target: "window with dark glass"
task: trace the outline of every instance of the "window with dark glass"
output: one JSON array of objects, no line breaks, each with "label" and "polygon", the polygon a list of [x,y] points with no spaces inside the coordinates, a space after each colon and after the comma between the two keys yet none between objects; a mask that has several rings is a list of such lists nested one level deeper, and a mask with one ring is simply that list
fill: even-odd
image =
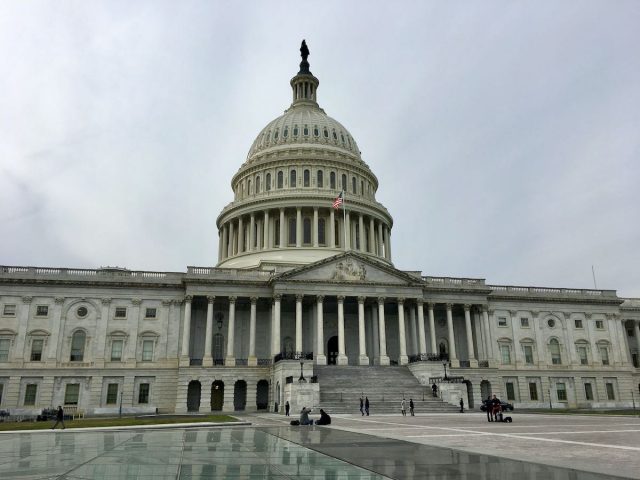
[{"label": "window with dark glass", "polygon": [[303,223],[303,243],[306,244],[310,244],[311,242],[311,220],[308,218],[304,218]]},{"label": "window with dark glass", "polygon": [[47,316],[48,314],[48,306],[44,305],[38,305],[36,309],[36,316]]},{"label": "window with dark glass", "polygon": [[303,183],[304,187],[309,187],[310,185],[310,171],[306,169],[305,169],[303,173]]},{"label": "window with dark glass", "polygon": [[317,137],[319,136],[319,130],[317,126],[315,126],[313,132],[314,136]]},{"label": "window with dark glass", "polygon": [[112,383],[107,385],[106,405],[107,404],[116,404],[118,399],[118,393],[119,385],[117,384]]},{"label": "window with dark glass", "polygon": [[38,385],[36,384],[27,384],[25,388],[24,405],[26,406],[30,406],[35,405],[36,401],[37,393],[37,389]]},{"label": "window with dark glass", "polygon": [[283,137],[286,138],[288,137],[288,127],[285,127],[283,133]]},{"label": "window with dark glass", "polygon": [[559,401],[567,401],[566,385],[563,383],[557,383],[556,385],[557,399]]},{"label": "window with dark glass", "polygon": [[336,246],[340,246],[340,242],[339,227],[339,223],[337,219],[335,219],[334,224],[334,243]]},{"label": "window with dark glass", "polygon": [[321,217],[318,221],[318,241],[320,245],[324,245],[326,244],[325,231],[325,219]]},{"label": "window with dark glass", "polygon": [[83,361],[85,344],[86,336],[84,331],[76,331],[73,335],[71,345],[70,361]]},{"label": "window with dark glass", "polygon": [[116,307],[115,312],[115,318],[126,318],[127,314],[127,308],[125,307]]},{"label": "window with dark glass", "polygon": [[6,362],[8,361],[10,346],[11,341],[9,339],[3,338],[5,339],[0,339],[0,362]]},{"label": "window with dark glass", "polygon": [[529,385],[529,390],[530,400],[534,401],[539,399],[538,398],[537,385],[535,382],[530,382]]},{"label": "window with dark glass", "polygon": [[79,393],[79,389],[80,385],[76,383],[72,384],[67,384],[65,390],[64,405],[78,405]]},{"label": "window with dark glass", "polygon": [[116,340],[112,340],[111,350],[111,361],[121,361],[122,358],[123,346],[124,341],[120,339]]},{"label": "window with dark glass", "polygon": [[562,362],[559,342],[558,341],[557,339],[551,339],[550,343],[549,344],[549,348],[551,355],[552,360],[552,364],[557,365],[561,364]]},{"label": "window with dark glass", "polygon": [[274,139],[277,140],[279,136],[279,132],[277,128],[274,133]]},{"label": "window with dark glass", "polygon": [[277,176],[277,187],[278,189],[282,189],[283,187],[283,173],[282,171],[278,171]]},{"label": "window with dark glass", "polygon": [[299,131],[298,130],[298,126],[296,126],[298,125],[294,126],[293,131],[293,135],[294,137],[298,136]]},{"label": "window with dark glass", "polygon": [[329,133],[327,129],[325,128],[323,131],[324,136],[325,138],[329,138]]},{"label": "window with dark glass", "polygon": [[265,179],[265,189],[266,191],[270,191],[271,189],[271,174],[269,173],[267,173]]},{"label": "window with dark glass", "polygon": [[347,189],[347,177],[344,173],[341,178],[341,186],[342,190],[346,191]]},{"label": "window with dark glass", "polygon": [[506,386],[507,400],[511,400],[511,401],[515,400],[515,393],[514,384],[511,382],[506,382]]},{"label": "window with dark glass", "polygon": [[145,318],[150,319],[156,318],[157,314],[157,309],[152,307],[145,309]]},{"label": "window with dark glass", "polygon": [[364,182],[362,179],[361,183],[361,187],[360,194],[363,195],[364,195],[365,191]]},{"label": "window with dark glass", "polygon": [[588,361],[587,350],[586,346],[577,346],[577,351],[581,366],[582,365],[588,365]]},{"label": "window with dark glass", "polygon": [[585,383],[584,386],[585,392],[585,396],[586,400],[593,400],[593,393],[592,384],[590,383]]},{"label": "window with dark glass", "polygon": [[150,384],[148,383],[141,383],[139,386],[138,403],[141,404],[148,404],[149,402],[149,398]]},{"label": "window with dark glass", "polygon": [[291,188],[295,188],[297,185],[296,170],[291,170],[290,172],[290,176],[289,187]]},{"label": "window with dark glass", "polygon": [[30,359],[32,360],[30,361],[36,361],[38,362],[42,360],[42,356],[44,341],[43,339],[34,339],[32,342],[31,355]]},{"label": "window with dark glass", "polygon": [[615,391],[613,383],[608,382],[605,384],[607,395],[607,399],[610,400],[615,400]]},{"label": "window with dark glass", "polygon": [[256,193],[260,193],[261,185],[261,181],[260,176],[257,176],[256,178],[255,185]]},{"label": "window with dark glass", "polygon": [[333,133],[333,139],[336,140],[337,140],[337,132],[336,134],[335,130],[331,133]]},{"label": "window with dark glass", "polygon": [[309,130],[307,125],[305,125],[303,129],[303,134],[304,136],[308,136],[309,134]]},{"label": "window with dark glass", "polygon": [[274,228],[275,232],[274,246],[281,246],[280,243],[280,222],[279,220],[275,220],[275,226]]},{"label": "window with dark glass", "polygon": [[322,170],[318,170],[317,173],[317,187],[319,188],[323,188],[323,172]]},{"label": "window with dark glass", "polygon": [[296,219],[297,218],[293,217],[289,219],[289,245],[295,245],[296,243]]},{"label": "window with dark glass", "polygon": [[352,193],[356,194],[357,192],[357,187],[356,189],[357,182],[355,177],[352,177]]},{"label": "window with dark glass", "polygon": [[336,176],[335,172],[330,172],[330,187],[331,189],[335,189],[336,187]]},{"label": "window with dark glass", "polygon": [[523,347],[525,358],[525,364],[530,365],[534,364],[533,363],[533,347],[530,345],[526,345]]}]

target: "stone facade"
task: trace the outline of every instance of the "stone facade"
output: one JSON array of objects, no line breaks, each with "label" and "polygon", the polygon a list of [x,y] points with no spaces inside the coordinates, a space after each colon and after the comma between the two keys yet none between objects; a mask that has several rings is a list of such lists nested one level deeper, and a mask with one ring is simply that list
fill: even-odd
[{"label": "stone facade", "polygon": [[[234,199],[219,215],[218,267],[188,267],[186,272],[143,272],[117,268],[83,269],[0,266],[0,408],[15,414],[33,414],[59,404],[91,414],[123,412],[249,411],[282,408],[285,399],[317,398],[321,383],[295,392],[290,380],[302,375],[311,381],[314,365],[405,365],[424,386],[443,376],[444,367],[465,386],[451,387],[456,399],[465,392],[471,407],[492,392],[522,407],[625,407],[633,405],[640,392],[640,300],[619,298],[614,291],[487,285],[484,279],[432,277],[393,268],[391,253],[392,215],[374,198],[379,182],[361,157],[355,140],[341,124],[326,115],[317,103],[318,79],[309,73],[308,64],[291,81],[294,100],[289,110],[265,127],[252,146],[247,159],[232,180]],[[344,203],[337,210],[332,205],[341,192]]]}]

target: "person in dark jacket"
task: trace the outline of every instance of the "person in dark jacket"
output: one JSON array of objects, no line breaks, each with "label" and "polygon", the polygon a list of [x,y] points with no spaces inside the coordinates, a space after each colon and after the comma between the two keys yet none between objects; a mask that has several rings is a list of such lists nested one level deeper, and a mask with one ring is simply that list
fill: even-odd
[{"label": "person in dark jacket", "polygon": [[290,406],[289,401],[286,401],[285,406],[285,416],[290,416]]},{"label": "person in dark jacket", "polygon": [[363,417],[364,415],[364,402],[362,397],[360,397],[360,411],[362,415]]},{"label": "person in dark jacket", "polygon": [[437,397],[437,393],[438,389],[437,385],[434,383],[433,382],[431,389],[432,387],[432,391],[433,397]]},{"label": "person in dark jacket", "polygon": [[64,412],[62,407],[58,405],[58,409],[56,413],[56,421],[52,428],[53,429],[55,429],[59,422],[60,423],[62,424],[62,429],[65,429],[64,418]]},{"label": "person in dark jacket", "polygon": [[410,398],[409,406],[410,408],[410,412],[411,416],[415,416],[414,413],[414,403],[412,399]]},{"label": "person in dark jacket", "polygon": [[459,402],[460,408],[460,413],[464,413],[464,402],[462,398],[461,397]]},{"label": "person in dark jacket", "polygon": [[499,413],[501,418],[501,413],[502,411],[501,402],[497,397],[496,395],[493,395],[493,399],[491,400],[492,410],[492,414],[494,418],[494,421],[498,421],[498,419]]},{"label": "person in dark jacket", "polygon": [[331,417],[322,409],[320,409],[320,416],[319,420],[315,421],[316,425],[330,425],[331,423]]},{"label": "person in dark jacket", "polygon": [[369,416],[370,403],[368,397],[365,397],[365,410],[366,416]]},{"label": "person in dark jacket", "polygon": [[486,408],[487,418],[488,422],[493,422],[493,408],[491,396],[489,394],[489,396],[485,402]]}]

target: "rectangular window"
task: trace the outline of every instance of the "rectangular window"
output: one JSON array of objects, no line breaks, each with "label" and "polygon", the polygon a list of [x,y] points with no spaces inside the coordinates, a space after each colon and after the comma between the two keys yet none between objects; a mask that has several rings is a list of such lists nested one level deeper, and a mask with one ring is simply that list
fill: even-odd
[{"label": "rectangular window", "polygon": [[615,400],[615,394],[614,387],[613,383],[608,382],[605,384],[607,395],[608,400]]},{"label": "rectangular window", "polygon": [[67,384],[65,390],[64,405],[78,405],[79,393],[79,384]]},{"label": "rectangular window", "polygon": [[502,364],[511,364],[510,351],[510,347],[507,345],[502,345],[500,348],[502,360]]},{"label": "rectangular window", "polygon": [[586,400],[592,400],[594,399],[593,395],[592,384],[590,383],[585,383],[584,386],[585,392],[585,396]]},{"label": "rectangular window", "polygon": [[511,382],[507,382],[506,385],[507,400],[511,400],[511,401],[515,400],[515,393],[514,384]]},{"label": "rectangular window", "polygon": [[115,318],[126,318],[127,316],[127,308],[125,307],[116,307],[115,312]]},{"label": "rectangular window", "polygon": [[632,356],[632,362],[634,367],[636,368],[640,368],[639,358],[639,354],[637,353],[633,353]]},{"label": "rectangular window", "polygon": [[107,389],[106,404],[116,404],[118,399],[118,389],[119,385],[117,384],[108,384]]},{"label": "rectangular window", "polygon": [[290,218],[289,221],[289,242],[288,240],[289,245],[295,245],[296,243],[296,218]]},{"label": "rectangular window", "polygon": [[506,327],[507,325],[507,321],[506,317],[498,317],[498,326],[502,327]]},{"label": "rectangular window", "polygon": [[580,364],[583,365],[588,365],[587,348],[583,346],[578,346],[577,349],[578,356],[580,360]]},{"label": "rectangular window", "polygon": [[521,326],[521,327],[525,328],[529,328],[529,318],[523,317],[520,318]]},{"label": "rectangular window", "polygon": [[557,397],[558,401],[567,401],[567,398],[566,387],[564,383],[557,383],[556,386]]},{"label": "rectangular window", "polygon": [[27,384],[25,389],[24,404],[26,406],[31,406],[35,405],[36,401],[37,391],[37,384]]},{"label": "rectangular window", "polygon": [[5,304],[3,308],[3,316],[15,316],[16,314],[16,305],[14,304]]},{"label": "rectangular window", "polygon": [[138,404],[148,404],[149,402],[149,398],[150,384],[146,383],[142,383],[139,386]]},{"label": "rectangular window", "polygon": [[123,340],[114,340],[112,341],[111,350],[111,361],[121,361],[122,357],[123,347]]},{"label": "rectangular window", "polygon": [[0,339],[0,362],[8,362],[9,356],[10,340],[8,339]]},{"label": "rectangular window", "polygon": [[38,362],[42,360],[42,356],[44,341],[43,339],[34,339],[32,342],[31,355],[30,360],[33,362]]},{"label": "rectangular window", "polygon": [[46,305],[38,305],[36,309],[36,316],[43,317],[47,316],[48,314],[48,306]]},{"label": "rectangular window", "polygon": [[155,308],[146,308],[145,311],[145,318],[156,318],[157,313],[157,309]]},{"label": "rectangular window", "polygon": [[609,365],[609,360],[608,351],[607,347],[599,347],[602,364],[606,366]]},{"label": "rectangular window", "polygon": [[583,327],[583,321],[580,319],[576,319],[575,322],[575,328],[578,329],[582,329]]},{"label": "rectangular window", "polygon": [[530,382],[529,385],[529,390],[530,400],[534,401],[538,401],[537,384],[534,382]]},{"label": "rectangular window", "polygon": [[528,345],[525,345],[524,348],[525,364],[529,365],[533,365],[534,361],[533,360],[533,350],[532,346]]},{"label": "rectangular window", "polygon": [[142,357],[142,361],[152,361],[153,359],[153,351],[154,341],[152,340],[144,340],[143,343]]},{"label": "rectangular window", "polygon": [[634,330],[632,329],[627,329],[627,333],[629,337],[634,337]]},{"label": "rectangular window", "polygon": [[596,325],[596,329],[604,329],[604,321],[602,320],[596,320],[595,325]]}]

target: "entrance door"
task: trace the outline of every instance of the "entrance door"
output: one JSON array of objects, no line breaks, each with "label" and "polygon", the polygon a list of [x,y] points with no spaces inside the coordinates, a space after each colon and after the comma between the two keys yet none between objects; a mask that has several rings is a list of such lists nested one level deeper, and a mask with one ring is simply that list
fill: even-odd
[{"label": "entrance door", "polygon": [[269,385],[267,380],[260,380],[257,384],[256,405],[258,410],[268,410],[268,397],[269,393],[268,391]]},{"label": "entrance door", "polygon": [[188,386],[187,399],[187,410],[190,412],[198,412],[200,405],[201,385],[199,381],[191,381]]},{"label": "entrance door", "polygon": [[246,382],[243,380],[239,380],[235,382],[234,389],[234,411],[244,411],[246,406],[247,386]]},{"label": "entrance door", "polygon": [[336,365],[337,361],[338,353],[338,337],[333,335],[328,341],[327,345],[327,349],[328,365]]},{"label": "entrance door", "polygon": [[474,407],[474,400],[472,384],[470,381],[463,381],[466,385],[467,389],[468,403],[468,408],[470,409]]},{"label": "entrance door", "polygon": [[484,400],[488,399],[491,395],[491,385],[489,381],[485,380],[483,380],[480,385],[481,389],[481,394],[482,400]]},{"label": "entrance door", "polygon": [[224,383],[218,379],[217,381],[213,382],[212,386],[211,395],[211,411],[221,411],[223,407],[224,395]]}]

